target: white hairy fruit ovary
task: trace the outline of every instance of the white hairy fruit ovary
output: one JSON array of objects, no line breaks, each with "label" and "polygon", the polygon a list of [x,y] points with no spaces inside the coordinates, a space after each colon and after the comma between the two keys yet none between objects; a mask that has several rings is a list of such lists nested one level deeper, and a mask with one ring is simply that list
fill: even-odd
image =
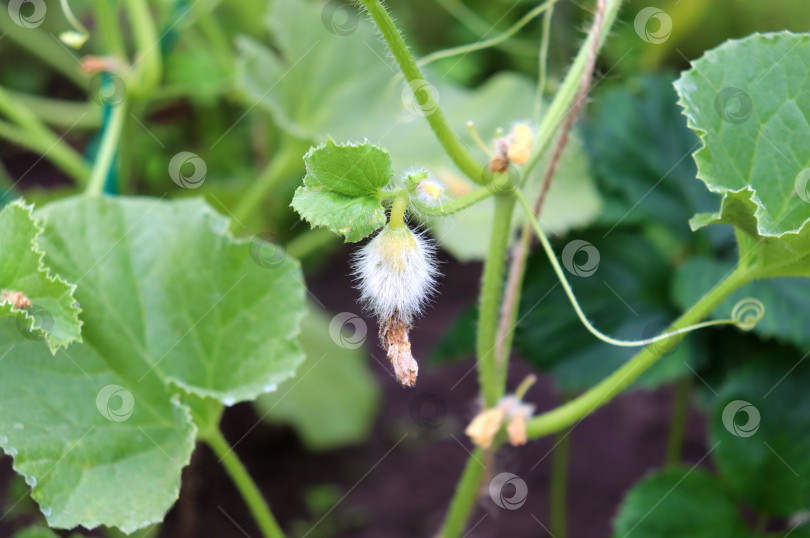
[{"label": "white hairy fruit ovary", "polygon": [[421,311],[434,288],[437,270],[434,258],[434,247],[427,239],[412,232],[403,222],[396,226],[388,225],[362,249],[356,259],[355,274],[358,279],[362,302],[377,316],[380,325],[379,334],[382,344],[386,349],[398,379],[404,386],[414,386],[418,372],[418,365],[412,354],[408,335],[412,321]]}]

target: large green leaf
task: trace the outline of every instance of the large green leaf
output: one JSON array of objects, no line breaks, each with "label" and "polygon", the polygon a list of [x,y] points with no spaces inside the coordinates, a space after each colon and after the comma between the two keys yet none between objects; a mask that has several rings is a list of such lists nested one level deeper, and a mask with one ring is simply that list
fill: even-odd
[{"label": "large green leaf", "polygon": [[621,538],[631,536],[639,538],[745,538],[752,535],[747,529],[736,505],[713,476],[701,469],[679,468],[652,473],[633,486],[622,503],[614,524],[614,537]]},{"label": "large green leaf", "polygon": [[[211,402],[185,396],[189,393],[230,404],[268,392],[293,374],[303,357],[295,341],[304,307],[304,291],[297,262],[282,257],[266,260],[256,255],[249,242],[236,240],[227,233],[228,222],[199,200],[168,202],[151,199],[79,197],[47,205],[36,214],[46,223],[40,242],[47,265],[77,284],[76,299],[83,305],[83,342],[51,356],[45,343],[24,339],[11,320],[0,320],[0,447],[14,458],[14,467],[33,487],[32,493],[52,527],[113,525],[128,531],[161,520],[177,497],[181,472],[194,448],[196,428],[191,411],[203,411]],[[196,401],[192,410],[180,401]]]},{"label": "large green leaf", "polygon": [[300,374],[281,385],[277,392],[261,396],[256,403],[259,413],[270,422],[288,422],[294,427],[311,450],[331,449],[363,441],[368,435],[376,414],[379,392],[375,379],[368,367],[364,344],[369,329],[359,315],[343,312],[331,318],[315,306],[310,305],[309,312],[302,325],[301,343],[307,358],[299,370]]},{"label": "large green leaf", "polygon": [[695,153],[699,177],[710,191],[722,194],[720,211],[713,214],[699,214],[691,222],[694,229],[713,223],[732,224],[749,237],[741,240],[743,258],[755,249],[756,261],[767,275],[810,276],[810,265],[802,261],[810,252],[810,200],[807,181],[810,177],[810,146],[804,142],[810,137],[810,87],[807,82],[810,35],[778,34],[754,35],[741,40],[730,41],[709,52],[675,83],[690,126],[699,134],[704,146]]},{"label": "large green leaf", "polygon": [[303,186],[297,189],[291,206],[314,227],[323,226],[353,242],[360,241],[384,225],[386,221],[385,212],[380,200],[381,191],[390,181],[394,173],[388,153],[383,149],[368,143],[338,145],[330,137],[325,144],[311,149],[304,157],[307,172]]},{"label": "large green leaf", "polygon": [[810,406],[810,393],[807,389],[810,378],[810,366],[802,359],[803,352],[794,352],[792,356],[772,356],[768,354],[745,357],[747,365],[731,374],[721,388],[712,413],[711,434],[712,443],[718,443],[713,457],[724,479],[740,499],[744,499],[749,506],[770,515],[785,516],[807,509],[808,483],[806,478],[810,473],[810,452],[806,449],[810,442],[810,425],[806,411]]},{"label": "large green leaf", "polygon": [[0,290],[9,294],[23,293],[28,304],[15,304],[14,300],[0,296],[0,315],[16,318],[19,332],[29,339],[45,339],[52,352],[73,342],[81,339],[80,309],[73,295],[75,287],[49,271],[42,263],[43,253],[38,249],[37,239],[42,230],[33,217],[31,208],[18,201],[6,206],[0,213]]}]

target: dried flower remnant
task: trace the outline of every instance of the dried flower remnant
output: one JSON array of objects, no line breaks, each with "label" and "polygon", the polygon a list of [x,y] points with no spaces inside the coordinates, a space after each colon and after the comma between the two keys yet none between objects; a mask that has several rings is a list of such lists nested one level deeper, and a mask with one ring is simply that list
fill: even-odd
[{"label": "dried flower remnant", "polygon": [[500,399],[495,407],[481,411],[470,423],[464,433],[469,436],[474,444],[484,449],[490,448],[497,434],[505,423],[510,444],[514,446],[524,445],[527,441],[526,424],[533,414],[535,406],[522,401],[525,392],[536,380],[535,376],[528,376],[520,385],[515,392]]},{"label": "dried flower remnant", "polygon": [[2,290],[0,293],[0,303],[4,303],[8,302],[18,309],[29,308],[33,305],[23,292],[8,290]]},{"label": "dried flower remnant", "polygon": [[490,157],[488,168],[491,173],[502,173],[506,171],[510,164],[523,165],[530,159],[533,140],[533,132],[528,123],[523,122],[514,124],[510,132],[502,137],[502,131],[498,131],[497,138],[493,141],[494,153],[482,141],[475,128],[473,122],[468,122],[468,128],[474,140]]},{"label": "dried flower remnant", "polygon": [[377,318],[380,326],[379,336],[391,362],[398,380],[405,386],[414,386],[418,371],[418,364],[412,355],[409,336],[412,320],[420,314],[430,295],[434,290],[437,271],[432,243],[422,235],[413,233],[402,221],[390,223],[362,249],[356,258],[354,271],[361,294],[361,301]]}]

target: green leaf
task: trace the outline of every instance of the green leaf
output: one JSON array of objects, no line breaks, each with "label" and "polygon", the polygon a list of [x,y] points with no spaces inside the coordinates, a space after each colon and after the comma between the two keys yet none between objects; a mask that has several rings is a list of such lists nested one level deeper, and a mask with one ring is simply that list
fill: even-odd
[{"label": "green leaf", "polygon": [[804,141],[810,137],[810,93],[807,89],[807,56],[810,51],[810,35],[778,34],[754,35],[741,40],[732,40],[709,52],[675,83],[690,127],[698,133],[704,146],[693,155],[698,166],[698,176],[710,191],[722,194],[720,210],[713,214],[698,214],[691,222],[693,229],[716,223],[732,224],[748,236],[741,241],[741,258],[750,250],[757,250],[757,262],[765,275],[810,276],[809,266],[801,260],[810,253],[810,209],[808,183],[810,176],[810,147]]},{"label": "green leaf", "polygon": [[270,422],[286,422],[295,427],[308,448],[315,451],[331,449],[361,442],[367,438],[376,414],[379,392],[375,379],[368,368],[364,344],[368,329],[363,319],[352,313],[340,313],[333,317],[328,316],[316,306],[310,305],[309,312],[303,321],[301,339],[306,358],[300,369],[301,374],[282,384],[277,392],[261,396],[255,404],[260,415]]},{"label": "green leaf", "polygon": [[711,443],[718,443],[713,456],[724,480],[736,495],[754,509],[776,516],[788,516],[800,510],[806,510],[810,491],[806,478],[810,473],[810,453],[806,448],[810,442],[810,427],[805,410],[810,406],[810,393],[806,390],[810,379],[810,366],[797,351],[793,357],[774,356],[766,351],[760,356],[745,356],[746,366],[733,372],[720,389],[712,414]]},{"label": "green leaf", "polygon": [[751,536],[735,504],[712,475],[701,469],[678,468],[650,474],[634,485],[623,501],[614,523],[614,535],[618,538],[631,535],[635,538],[742,538]]},{"label": "green leaf", "polygon": [[[662,332],[677,315],[677,311],[669,301],[668,292],[670,275],[668,262],[652,246],[648,240],[625,230],[618,230],[606,236],[603,231],[595,230],[569,238],[555,248],[565,262],[565,246],[576,241],[585,241],[592,247],[580,247],[572,262],[583,266],[595,260],[588,256],[599,256],[598,265],[590,276],[579,276],[569,271],[568,278],[584,312],[597,328],[614,337],[625,339],[640,339],[654,336]],[[586,389],[599,382],[634,355],[638,350],[609,345],[597,339],[587,331],[578,318],[542,252],[536,252],[529,258],[515,337],[515,348],[536,367],[551,373],[560,388],[571,391]],[[696,366],[703,358],[693,336],[681,341],[636,381],[636,387],[652,388],[690,373],[687,365]],[[589,248],[597,249],[590,255]]]},{"label": "green leaf", "polygon": [[31,526],[15,533],[11,538],[59,538],[59,536],[47,527],[37,526]]},{"label": "green leaf", "polygon": [[[810,335],[807,331],[805,321],[810,315],[810,281],[802,278],[775,278],[754,281],[744,284],[713,310],[711,317],[715,319],[728,318],[736,303],[744,299],[754,298],[762,302],[765,314],[752,330],[756,333],[764,337],[773,337],[783,342],[792,343],[802,348],[810,346]],[[733,264],[708,258],[692,258],[677,272],[673,287],[673,297],[681,308],[687,308],[694,304],[710,289],[733,270]]]},{"label": "green leaf", "polygon": [[0,289],[4,292],[20,292],[30,303],[29,307],[18,308],[9,300],[0,297],[0,315],[15,317],[20,334],[30,339],[45,339],[52,353],[74,341],[81,341],[81,323],[78,316],[81,311],[73,295],[76,285],[69,284],[59,276],[51,274],[50,270],[43,265],[43,253],[37,248],[37,239],[42,230],[32,215],[32,207],[18,201],[4,207],[0,215]]},{"label": "green leaf", "polygon": [[383,149],[368,143],[339,145],[329,138],[326,143],[310,150],[304,157],[307,171],[303,186],[296,190],[291,206],[314,227],[323,226],[340,235],[345,236],[347,242],[360,241],[386,224],[385,212],[379,197],[383,189],[389,182],[394,173],[388,153]]},{"label": "green leaf", "polygon": [[11,320],[0,320],[0,447],[14,458],[14,467],[33,487],[32,494],[52,527],[111,525],[129,531],[160,521],[177,498],[182,468],[189,462],[198,426],[210,428],[211,424],[195,424],[191,415],[202,416],[205,406],[222,404],[189,396],[210,397],[228,405],[267,392],[292,375],[303,357],[295,341],[304,309],[304,292],[299,265],[289,258],[262,259],[250,241],[236,240],[227,233],[228,222],[199,199],[169,202],[151,199],[78,197],[47,205],[36,214],[46,223],[40,240],[47,264],[67,278],[80,282],[75,294],[83,309],[83,342],[51,356],[45,344],[24,339]]}]

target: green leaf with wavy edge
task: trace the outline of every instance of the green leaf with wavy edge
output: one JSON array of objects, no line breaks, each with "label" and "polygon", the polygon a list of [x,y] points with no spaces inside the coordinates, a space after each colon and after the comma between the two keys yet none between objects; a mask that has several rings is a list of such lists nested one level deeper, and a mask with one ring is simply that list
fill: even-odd
[{"label": "green leaf with wavy edge", "polygon": [[24,339],[11,319],[0,319],[0,447],[13,458],[14,469],[32,486],[32,496],[53,528],[108,525],[130,531],[161,520],[177,498],[182,468],[189,462],[198,427],[211,428],[210,419],[198,425],[192,417],[206,417],[207,410],[254,398],[292,376],[303,357],[296,340],[304,307],[304,291],[299,263],[283,256],[263,257],[253,242],[234,239],[227,231],[229,222],[200,200],[166,201],[143,198],[76,197],[45,206],[35,214],[45,222],[39,242],[46,254],[44,261],[57,272],[79,283],[75,295],[83,307],[83,342],[51,355],[44,343]]},{"label": "green leaf with wavy edge", "polygon": [[326,227],[337,234],[345,237],[347,242],[361,241],[386,223],[385,211],[380,200],[381,191],[390,181],[394,173],[390,157],[385,150],[366,141],[361,144],[336,144],[330,137],[326,143],[310,149],[304,157],[307,172],[302,186],[296,190],[291,206],[314,227]]},{"label": "green leaf with wavy edge", "polygon": [[17,308],[11,298],[0,297],[0,316],[16,317],[17,328],[22,335],[29,339],[46,341],[52,353],[74,341],[81,341],[81,323],[79,319],[80,309],[73,295],[76,287],[50,271],[43,263],[43,252],[37,248],[37,239],[43,230],[33,217],[32,206],[27,206],[20,200],[6,206],[0,213],[0,291],[24,293],[31,306]]},{"label": "green leaf with wavy edge", "polygon": [[676,468],[656,472],[645,477],[633,486],[624,499],[614,522],[614,534],[617,538],[631,535],[635,538],[744,538],[752,535],[747,529],[736,505],[715,477],[702,469]]},{"label": "green leaf with wavy edge", "polygon": [[763,276],[810,276],[810,265],[801,262],[810,252],[810,181],[810,147],[805,143],[810,136],[810,88],[808,84],[810,36],[785,33],[758,35],[730,41],[704,54],[675,84],[690,127],[698,133],[704,146],[693,155],[698,166],[698,176],[710,191],[722,194],[720,211],[713,214],[698,214],[690,221],[693,229],[716,223],[730,224],[741,230],[741,256],[746,264],[757,263]]},{"label": "green leaf with wavy edge", "polygon": [[309,450],[321,451],[359,443],[367,438],[376,415],[379,396],[379,388],[367,362],[367,345],[368,327],[362,318],[352,313],[344,312],[331,316],[314,305],[309,305],[309,311],[302,324],[301,343],[307,358],[300,368],[300,374],[282,384],[277,392],[261,396],[255,404],[260,415],[269,422],[283,422],[292,424]]}]

